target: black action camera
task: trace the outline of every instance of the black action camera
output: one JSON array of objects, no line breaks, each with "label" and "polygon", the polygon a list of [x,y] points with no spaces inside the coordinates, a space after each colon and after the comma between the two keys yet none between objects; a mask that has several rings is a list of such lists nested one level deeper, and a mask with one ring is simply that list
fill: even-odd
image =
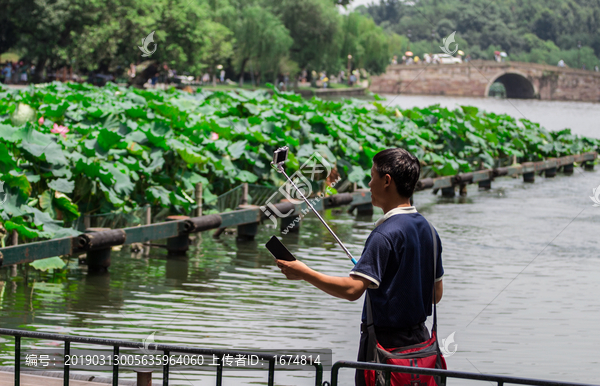
[{"label": "black action camera", "polygon": [[273,162],[272,162],[274,165],[278,165],[286,161],[288,157],[288,154],[289,148],[286,146],[278,149],[274,152],[273,157]]}]

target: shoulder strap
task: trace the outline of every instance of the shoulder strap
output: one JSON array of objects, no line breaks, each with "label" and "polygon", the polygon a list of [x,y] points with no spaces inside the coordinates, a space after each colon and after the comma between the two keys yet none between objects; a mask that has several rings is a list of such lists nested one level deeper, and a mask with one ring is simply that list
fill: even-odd
[{"label": "shoulder strap", "polygon": [[[437,263],[437,258],[438,252],[437,239],[436,234],[434,228],[431,223],[428,223],[431,229],[433,242],[433,256],[434,260],[433,267],[433,301],[436,297],[436,285]],[[437,319],[436,304],[434,301],[433,308],[433,321],[432,330],[437,334]]]}]

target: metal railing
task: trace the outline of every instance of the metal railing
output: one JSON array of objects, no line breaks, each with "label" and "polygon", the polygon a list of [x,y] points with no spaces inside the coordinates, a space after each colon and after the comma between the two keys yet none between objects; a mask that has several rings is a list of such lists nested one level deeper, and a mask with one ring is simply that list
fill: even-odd
[{"label": "metal railing", "polygon": [[[145,346],[139,342],[74,336],[0,328],[0,336],[13,336],[15,340],[15,350],[14,381],[15,386],[20,386],[21,362],[21,350],[22,338],[32,338],[64,342],[64,355],[68,356],[71,352],[71,343],[80,343],[112,347],[114,355],[119,355],[121,347],[140,349]],[[221,386],[222,382],[224,365],[222,359],[226,355],[236,356],[238,355],[255,356],[268,362],[268,385],[273,386],[276,360],[277,355],[261,352],[206,349],[164,344],[158,344],[152,343],[154,350],[161,351],[168,357],[174,353],[182,353],[204,355],[216,355],[218,359],[216,369],[216,385]],[[322,363],[311,363],[315,368],[315,386],[322,386],[323,368]],[[163,366],[163,386],[169,386],[170,361],[168,359]],[[112,386],[119,386],[119,364],[112,364]],[[64,386],[69,386],[69,372],[70,368],[67,364],[63,369]]]},{"label": "metal railing", "polygon": [[339,370],[342,368],[350,368],[362,370],[368,370],[383,371],[386,382],[385,385],[389,386],[391,381],[391,373],[395,372],[400,373],[440,377],[440,385],[445,385],[448,378],[453,379],[465,379],[469,380],[491,382],[495,383],[499,386],[506,384],[549,386],[599,386],[595,385],[556,381],[545,380],[486,374],[465,372],[437,369],[422,368],[384,364],[349,361],[337,361],[332,367],[330,386],[337,386],[339,381]]},{"label": "metal railing", "polygon": [[249,184],[241,184],[211,200],[203,202],[203,209],[216,209],[219,213],[224,212],[227,210],[235,210],[240,204],[261,205],[268,199],[268,197],[278,190],[278,187]]}]

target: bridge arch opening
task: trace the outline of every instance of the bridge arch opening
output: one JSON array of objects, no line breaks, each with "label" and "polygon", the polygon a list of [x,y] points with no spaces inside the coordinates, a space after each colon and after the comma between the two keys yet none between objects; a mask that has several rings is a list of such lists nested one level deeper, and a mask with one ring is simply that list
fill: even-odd
[{"label": "bridge arch opening", "polygon": [[[534,86],[528,79],[523,76],[519,74],[513,73],[507,73],[498,77],[493,83],[499,83],[504,86],[506,98],[531,99],[536,98]],[[491,86],[489,89],[493,89]],[[490,94],[488,91],[488,96]]]}]

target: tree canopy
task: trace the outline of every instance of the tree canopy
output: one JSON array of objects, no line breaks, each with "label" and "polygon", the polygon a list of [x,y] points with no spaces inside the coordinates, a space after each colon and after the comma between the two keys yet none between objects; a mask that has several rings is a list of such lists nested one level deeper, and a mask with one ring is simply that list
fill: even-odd
[{"label": "tree canopy", "polygon": [[[346,68],[347,54],[357,57],[352,67],[359,67],[373,73],[382,73],[389,62],[389,34],[363,14],[344,11],[350,0],[144,0],[0,0],[0,8],[5,9],[0,18],[0,52],[16,52],[24,60],[38,66],[37,76],[45,68],[54,69],[69,65],[81,73],[97,72],[123,74],[131,64],[151,59],[160,67],[163,63],[180,73],[187,73],[197,76],[205,72],[216,74],[221,64],[230,77],[241,79],[249,72],[263,81],[272,81],[281,74],[293,76],[301,70],[337,72]],[[153,32],[153,42],[146,46],[152,52],[149,58],[144,58],[138,46],[144,46],[143,40]]]},{"label": "tree canopy", "polygon": [[461,50],[475,58],[493,60],[493,52],[497,50],[507,52],[510,59],[515,60],[556,65],[561,58],[570,67],[585,67],[590,70],[600,62],[600,0],[540,0],[491,2],[487,0],[422,0],[411,2],[396,0],[380,0],[369,5],[357,7],[357,11],[369,16],[374,20],[376,24],[407,38],[410,32],[410,49],[418,56],[433,49],[436,53],[443,38],[456,31],[456,40]]}]

